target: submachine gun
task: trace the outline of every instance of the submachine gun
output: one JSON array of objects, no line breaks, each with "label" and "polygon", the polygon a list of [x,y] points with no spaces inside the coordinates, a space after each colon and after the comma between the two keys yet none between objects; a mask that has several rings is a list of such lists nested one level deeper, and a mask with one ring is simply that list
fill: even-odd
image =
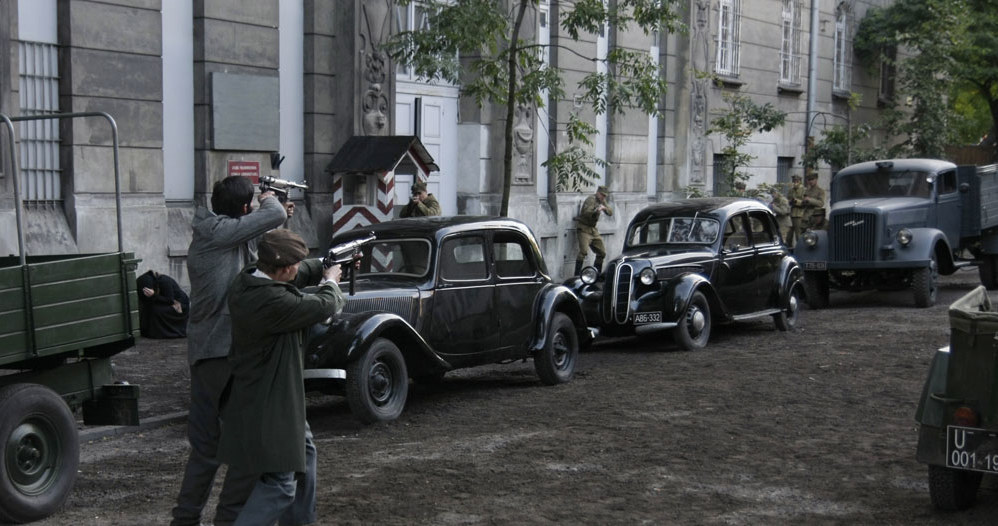
[{"label": "submachine gun", "polygon": [[367,236],[333,246],[329,249],[327,254],[323,259],[323,265],[325,269],[337,264],[341,265],[344,274],[348,273],[350,282],[349,293],[352,296],[355,292],[355,278],[356,272],[355,263],[362,255],[362,246],[377,239],[373,231],[367,234]]},{"label": "submachine gun", "polygon": [[261,176],[260,181],[259,188],[261,192],[272,191],[281,203],[286,203],[288,198],[288,191],[291,189],[296,189],[308,190],[307,185],[273,177],[274,176]]}]

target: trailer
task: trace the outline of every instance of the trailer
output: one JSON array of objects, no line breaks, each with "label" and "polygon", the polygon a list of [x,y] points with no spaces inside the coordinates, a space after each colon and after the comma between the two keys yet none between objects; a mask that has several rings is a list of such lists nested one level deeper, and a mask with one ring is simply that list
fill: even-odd
[{"label": "trailer", "polygon": [[[14,188],[19,255],[0,258],[0,439],[3,445],[3,460],[0,464],[0,522],[24,523],[48,517],[62,506],[74,487],[79,458],[78,409],[84,425],[138,425],[138,386],[115,381],[110,357],[133,346],[139,330],[135,272],[139,260],[123,249],[117,125],[112,117],[102,111],[38,116],[10,117],[0,114],[7,131],[11,171]],[[16,157],[13,122],[30,120],[103,117],[112,129],[117,220],[118,251],[98,254],[49,255],[28,255],[25,250],[23,216]]]}]

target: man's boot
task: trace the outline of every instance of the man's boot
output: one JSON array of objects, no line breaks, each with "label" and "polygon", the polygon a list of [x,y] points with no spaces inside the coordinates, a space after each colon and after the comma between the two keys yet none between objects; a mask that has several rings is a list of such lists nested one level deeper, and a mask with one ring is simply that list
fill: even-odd
[{"label": "man's boot", "polygon": [[597,258],[594,262],[594,267],[596,268],[598,279],[602,277],[602,267],[603,259],[601,258]]},{"label": "man's boot", "polygon": [[573,276],[580,276],[583,264],[583,261],[579,260],[577,260],[575,264],[574,272]]}]

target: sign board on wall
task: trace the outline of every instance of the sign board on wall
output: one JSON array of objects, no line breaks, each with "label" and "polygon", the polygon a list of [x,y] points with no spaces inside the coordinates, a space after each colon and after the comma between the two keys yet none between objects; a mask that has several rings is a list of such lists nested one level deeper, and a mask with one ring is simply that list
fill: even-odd
[{"label": "sign board on wall", "polygon": [[227,162],[227,176],[238,176],[249,177],[253,184],[258,184],[260,175],[260,161],[251,161],[229,160]]}]

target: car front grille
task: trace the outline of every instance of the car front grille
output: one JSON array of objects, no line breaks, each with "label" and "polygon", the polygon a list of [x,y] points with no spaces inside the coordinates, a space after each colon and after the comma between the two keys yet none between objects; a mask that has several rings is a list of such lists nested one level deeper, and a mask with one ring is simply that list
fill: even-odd
[{"label": "car front grille", "polygon": [[411,324],[415,322],[416,308],[416,303],[414,298],[408,296],[390,297],[366,298],[353,298],[348,296],[347,302],[343,309],[344,313],[359,313],[371,311],[383,311],[393,313],[401,317]]},{"label": "car front grille", "polygon": [[831,260],[836,261],[873,261],[876,247],[876,231],[877,215],[867,213],[844,213],[832,217],[831,222],[830,240],[831,246]]},{"label": "car front grille", "polygon": [[618,323],[626,323],[628,318],[631,289],[631,285],[633,276],[633,269],[631,265],[626,263],[620,265],[616,270],[612,293],[613,309],[611,314],[614,320]]}]

